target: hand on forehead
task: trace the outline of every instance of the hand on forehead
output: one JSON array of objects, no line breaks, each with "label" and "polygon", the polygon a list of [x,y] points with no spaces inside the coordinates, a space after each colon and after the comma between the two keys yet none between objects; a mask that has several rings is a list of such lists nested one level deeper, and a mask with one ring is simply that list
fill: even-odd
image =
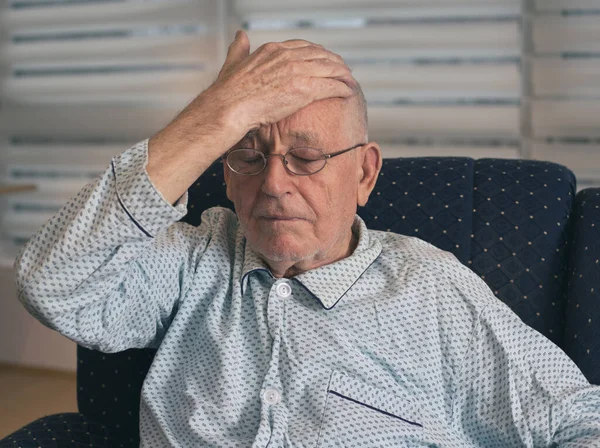
[{"label": "hand on forehead", "polygon": [[247,133],[243,140],[251,140],[257,143],[270,145],[279,144],[286,146],[302,146],[322,148],[349,144],[362,137],[363,132],[355,132],[361,130],[361,123],[356,118],[358,114],[353,110],[355,106],[346,100],[336,99],[328,99],[311,103],[293,114],[275,123],[261,126]]},{"label": "hand on forehead", "polygon": [[[299,118],[306,119],[303,109],[309,106],[320,115],[337,115],[339,111],[324,104],[331,103],[345,104],[343,100],[357,95],[360,89],[349,68],[340,56],[316,44],[301,40],[294,40],[277,43],[266,43],[250,54],[250,43],[248,37],[244,32],[240,32],[230,47],[227,58],[216,82],[211,88],[219,93],[219,104],[232,110],[238,124],[244,128],[237,139],[241,139],[248,131],[276,124],[300,111]],[[322,108],[330,111],[319,112]]]},{"label": "hand on forehead", "polygon": [[[178,198],[199,175],[198,169],[204,169],[238,143],[250,130],[261,130],[268,138],[281,139],[284,134],[281,130],[317,134],[321,149],[336,149],[363,141],[367,132],[359,132],[361,136],[350,136],[361,126],[347,125],[350,114],[343,112],[350,103],[364,104],[347,99],[362,99],[360,88],[352,76],[351,71],[340,56],[316,44],[300,40],[264,44],[250,54],[250,40],[244,31],[240,31],[230,46],[226,59],[216,81],[191,102],[173,121],[149,141],[150,166],[155,178],[171,178],[161,186],[170,198]],[[177,179],[153,172],[163,170],[164,162],[174,160]],[[194,162],[190,163],[182,153],[193,154]],[[358,117],[363,115],[358,107],[353,109]],[[349,142],[345,145],[340,142],[349,135]]]}]

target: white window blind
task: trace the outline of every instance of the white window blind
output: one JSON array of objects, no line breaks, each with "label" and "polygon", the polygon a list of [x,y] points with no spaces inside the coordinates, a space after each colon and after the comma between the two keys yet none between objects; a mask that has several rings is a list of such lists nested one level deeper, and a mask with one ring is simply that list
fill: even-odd
[{"label": "white window blind", "polygon": [[531,45],[527,55],[531,62],[532,88],[525,94],[531,105],[530,115],[523,118],[531,122],[530,146],[532,158],[554,161],[569,166],[576,174],[580,188],[600,184],[600,0],[530,0],[528,5],[531,18]]},{"label": "white window blind", "polygon": [[371,138],[380,142],[385,156],[446,155],[518,157],[520,141],[520,100],[521,82],[519,68],[521,49],[520,31],[521,3],[517,0],[459,0],[437,1],[418,0],[358,1],[329,1],[307,0],[285,3],[272,0],[235,0],[233,13],[248,29],[253,49],[265,42],[301,38],[320,43],[343,56],[363,87],[369,105]]},{"label": "white window blind", "polygon": [[37,191],[2,196],[2,261],[11,263],[16,249],[71,196],[106,167],[111,156],[160,129],[199,92],[213,81],[237,25],[248,30],[253,49],[268,41],[302,38],[323,44],[344,57],[363,86],[369,105],[371,138],[381,143],[385,156],[454,155],[476,157],[538,158],[565,164],[575,171],[582,187],[600,184],[600,47],[600,0],[298,0],[291,2],[271,0],[11,0],[0,5],[0,160],[3,184],[36,185]]},{"label": "white window blind", "polygon": [[122,0],[14,0],[0,5],[0,158],[3,185],[36,184],[36,191],[2,196],[2,263],[11,265],[18,246],[22,244],[73,195],[107,167],[111,158],[132,144],[155,133],[214,79],[224,48],[225,8],[221,1],[172,0],[132,1]]}]

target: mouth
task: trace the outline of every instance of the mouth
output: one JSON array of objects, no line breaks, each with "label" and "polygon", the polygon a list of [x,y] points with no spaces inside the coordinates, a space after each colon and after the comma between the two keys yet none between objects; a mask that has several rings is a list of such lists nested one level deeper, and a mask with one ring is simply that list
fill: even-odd
[{"label": "mouth", "polygon": [[298,221],[303,220],[300,218],[287,216],[275,215],[268,215],[266,216],[260,216],[259,219],[263,219],[263,220],[275,222],[280,221],[290,221],[290,222],[294,221]]}]

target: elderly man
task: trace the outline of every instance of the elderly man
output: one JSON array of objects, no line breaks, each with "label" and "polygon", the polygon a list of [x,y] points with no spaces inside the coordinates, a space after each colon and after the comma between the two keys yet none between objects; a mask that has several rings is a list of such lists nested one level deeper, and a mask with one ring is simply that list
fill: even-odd
[{"label": "elderly man", "polygon": [[[82,345],[111,353],[133,347],[159,347],[142,392],[140,436],[144,447],[328,447],[337,446],[398,447],[402,446],[483,447],[600,446],[600,394],[560,350],[521,321],[471,272],[451,255],[414,238],[368,230],[355,211],[368,200],[382,164],[379,147],[367,139],[365,105],[361,90],[341,58],[319,46],[300,40],[266,44],[250,55],[248,36],[238,31],[217,81],[199,96],[161,132],[115,157],[109,169],[92,184],[88,185],[31,239],[16,261],[19,298],[38,319]],[[213,161],[223,155],[228,197],[235,203],[236,214],[221,208],[206,211],[198,228],[177,221],[186,214],[186,190]]]}]

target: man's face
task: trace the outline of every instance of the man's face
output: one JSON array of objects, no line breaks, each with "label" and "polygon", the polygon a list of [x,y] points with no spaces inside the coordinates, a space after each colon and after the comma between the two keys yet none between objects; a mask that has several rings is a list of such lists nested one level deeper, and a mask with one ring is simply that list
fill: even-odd
[{"label": "man's face", "polygon": [[[259,175],[247,176],[234,173],[225,167],[228,197],[234,202],[236,211],[248,243],[273,268],[274,264],[293,266],[299,264],[314,267],[347,256],[352,238],[351,228],[354,218],[361,185],[362,169],[360,161],[362,147],[330,159],[324,169],[314,175],[300,176],[289,173],[285,168],[280,157],[268,157],[268,165]],[[267,154],[284,154],[290,149],[300,147],[312,147],[330,153],[362,143],[362,131],[357,132],[356,117],[346,109],[350,106],[342,99],[331,99],[313,103],[287,118],[270,126],[261,127],[256,134],[241,141],[235,146],[257,149]]]}]

